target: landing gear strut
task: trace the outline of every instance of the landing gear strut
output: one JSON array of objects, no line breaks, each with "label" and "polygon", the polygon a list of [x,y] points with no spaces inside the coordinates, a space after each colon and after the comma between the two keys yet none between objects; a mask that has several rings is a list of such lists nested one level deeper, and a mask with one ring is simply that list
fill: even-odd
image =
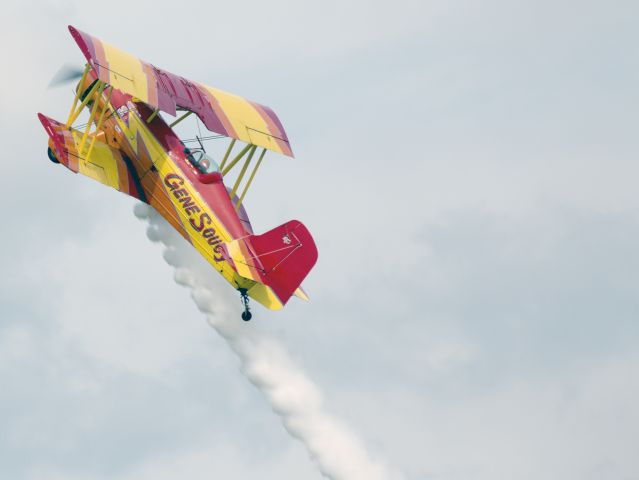
[{"label": "landing gear strut", "polygon": [[241,315],[242,320],[247,321],[248,321],[252,318],[252,314],[250,312],[249,304],[249,300],[246,289],[240,288],[239,291],[241,296],[241,300],[244,306],[244,310]]}]

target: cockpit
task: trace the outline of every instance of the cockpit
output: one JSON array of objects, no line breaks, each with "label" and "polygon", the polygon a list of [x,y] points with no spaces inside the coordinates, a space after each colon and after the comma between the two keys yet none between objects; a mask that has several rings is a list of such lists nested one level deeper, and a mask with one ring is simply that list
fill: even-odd
[{"label": "cockpit", "polygon": [[208,174],[215,173],[219,172],[219,166],[215,160],[201,149],[196,149],[192,150],[188,148],[184,148],[184,152],[188,161],[202,174]]}]

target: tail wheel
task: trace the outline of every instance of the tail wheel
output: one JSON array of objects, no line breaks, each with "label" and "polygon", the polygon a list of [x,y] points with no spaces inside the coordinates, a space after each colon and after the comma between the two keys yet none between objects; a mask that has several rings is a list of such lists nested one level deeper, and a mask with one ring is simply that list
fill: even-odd
[{"label": "tail wheel", "polygon": [[248,321],[252,318],[252,314],[250,312],[249,304],[249,300],[246,289],[240,288],[239,291],[241,296],[241,300],[243,304],[244,308],[244,310],[241,315],[242,320],[247,321]]},{"label": "tail wheel", "polygon": [[58,164],[60,163],[58,159],[56,158],[55,154],[51,148],[49,147],[48,146],[47,154],[49,159],[54,163]]}]

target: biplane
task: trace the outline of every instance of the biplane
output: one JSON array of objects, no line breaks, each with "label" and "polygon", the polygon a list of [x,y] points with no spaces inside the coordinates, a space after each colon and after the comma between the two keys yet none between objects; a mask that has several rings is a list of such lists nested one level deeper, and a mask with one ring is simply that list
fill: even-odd
[{"label": "biplane", "polygon": [[[318,254],[313,238],[306,227],[297,220],[289,221],[261,235],[254,234],[243,202],[267,151],[293,157],[288,137],[277,115],[268,107],[218,89],[194,82],[154,66],[69,25],[69,30],[87,61],[79,77],[68,119],[64,124],[39,113],[39,118],[49,137],[48,156],[50,160],[149,204],[161,215],[239,292],[244,308],[241,319],[250,320],[249,297],[269,309],[281,309],[293,295],[308,300],[301,284],[316,262]],[[229,142],[219,163],[205,149],[198,136],[198,147],[188,147],[173,128],[193,113],[209,131]],[[83,111],[89,117],[85,126],[73,126]],[[231,186],[228,175],[232,170],[235,178]],[[161,112],[176,119],[170,123]]]}]

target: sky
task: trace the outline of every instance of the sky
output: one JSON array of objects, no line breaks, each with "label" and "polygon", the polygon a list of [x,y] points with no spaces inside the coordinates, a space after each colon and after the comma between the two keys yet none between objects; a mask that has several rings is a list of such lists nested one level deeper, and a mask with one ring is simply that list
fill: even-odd
[{"label": "sky", "polygon": [[134,2],[12,1],[3,3],[0,138],[4,147],[0,295],[0,477],[16,479],[319,479],[323,477],[302,443],[288,434],[268,397],[248,379],[241,360],[211,325],[163,257],[163,246],[148,240],[148,224],[133,214],[136,201],[48,162],[45,135],[35,112],[64,120],[72,100],[70,88],[46,89],[61,63],[82,64],[83,57],[65,28],[70,24],[170,71],[271,106],[286,127],[296,159],[269,155],[245,202],[257,233],[293,219],[303,220],[315,237],[320,259],[304,284],[311,302],[292,301],[281,313],[254,308],[254,320],[238,327],[274,340],[317,390],[323,411],[344,425],[370,457],[407,480],[562,479],[639,480],[636,440],[639,436],[639,259],[635,246],[639,238],[638,154],[639,6],[632,1],[515,0],[295,2]]}]

